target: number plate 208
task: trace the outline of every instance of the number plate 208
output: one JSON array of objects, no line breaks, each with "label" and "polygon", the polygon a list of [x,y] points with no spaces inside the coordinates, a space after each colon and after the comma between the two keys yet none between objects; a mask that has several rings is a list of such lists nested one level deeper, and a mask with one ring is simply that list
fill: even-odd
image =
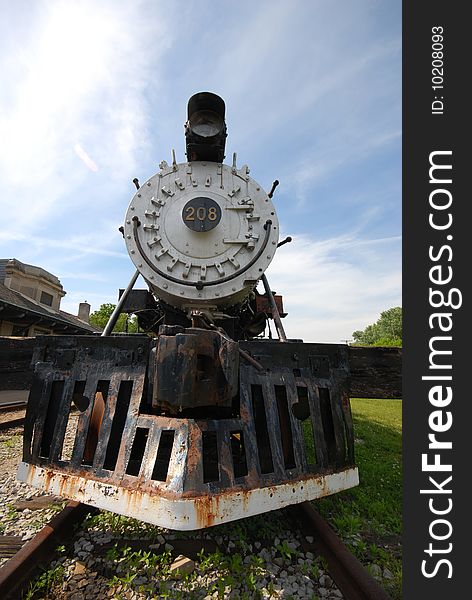
[{"label": "number plate 208", "polygon": [[221,219],[221,209],[217,202],[209,198],[203,197],[197,197],[188,201],[183,208],[182,213],[182,217],[183,221],[187,227],[194,231],[201,232],[208,231],[217,226]]}]

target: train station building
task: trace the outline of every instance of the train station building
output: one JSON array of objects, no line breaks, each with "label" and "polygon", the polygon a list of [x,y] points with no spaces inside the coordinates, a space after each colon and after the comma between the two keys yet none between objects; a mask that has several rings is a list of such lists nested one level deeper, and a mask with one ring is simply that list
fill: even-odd
[{"label": "train station building", "polygon": [[0,336],[33,337],[39,335],[57,334],[62,335],[84,335],[100,331],[89,323],[90,306],[87,302],[79,303],[78,314],[74,315],[60,309],[61,299],[66,293],[58,277],[39,267],[23,263],[16,259],[0,259]]}]

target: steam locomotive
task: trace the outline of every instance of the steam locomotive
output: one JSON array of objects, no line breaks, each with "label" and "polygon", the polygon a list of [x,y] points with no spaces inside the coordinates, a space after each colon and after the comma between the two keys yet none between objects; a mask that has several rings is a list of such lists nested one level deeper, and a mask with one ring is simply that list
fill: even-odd
[{"label": "steam locomotive", "polygon": [[[140,186],[138,181],[121,230],[136,273],[122,294],[102,336],[46,336],[38,338],[33,358],[34,376],[26,414],[23,455],[17,478],[46,491],[172,529],[198,529],[332,494],[358,484],[349,396],[349,362],[347,346],[309,343],[287,339],[282,322],[284,315],[282,298],[272,292],[264,273],[282,242],[272,198],[276,183],[268,194],[250,175],[247,165],[238,168],[235,154],[231,165],[224,163],[226,130],[224,101],[214,93],[202,92],[190,97],[185,128],[187,162],[159,163],[160,171]],[[136,314],[143,334],[111,335],[111,331],[121,312]],[[149,290],[132,289],[139,274],[146,280]],[[275,324],[277,339],[262,337],[271,321]],[[263,282],[264,294],[257,290],[258,281]]]}]

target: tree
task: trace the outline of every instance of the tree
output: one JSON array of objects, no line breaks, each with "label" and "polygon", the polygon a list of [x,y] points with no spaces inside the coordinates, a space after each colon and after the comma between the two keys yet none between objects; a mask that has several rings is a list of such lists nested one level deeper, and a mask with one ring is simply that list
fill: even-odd
[{"label": "tree", "polygon": [[352,335],[355,344],[362,345],[385,346],[402,346],[402,307],[393,307],[381,313],[380,318],[373,324],[369,325],[362,331],[354,331]]},{"label": "tree", "polygon": [[[116,305],[111,303],[106,303],[101,305],[99,309],[90,315],[90,323],[99,328],[104,329]],[[119,317],[112,332],[125,332],[134,333],[138,332],[138,324],[136,316],[122,313]]]}]

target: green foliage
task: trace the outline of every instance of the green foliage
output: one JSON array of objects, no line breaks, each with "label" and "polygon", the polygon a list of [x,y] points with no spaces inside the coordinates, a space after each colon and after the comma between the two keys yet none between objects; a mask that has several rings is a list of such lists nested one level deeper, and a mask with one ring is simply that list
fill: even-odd
[{"label": "green foliage", "polygon": [[2,519],[0,523],[0,534],[4,534],[4,533],[11,522],[15,522],[18,518],[18,512],[16,508],[10,503],[6,504],[7,511],[3,514]]},{"label": "green foliage", "polygon": [[360,517],[356,515],[346,514],[341,514],[333,517],[332,521],[336,527],[339,531],[343,531],[352,536],[353,535],[361,531],[363,523],[363,521]]},{"label": "green foliage", "polygon": [[381,338],[375,341],[373,345],[374,346],[382,347],[386,346],[395,347],[401,347],[402,345],[402,340],[401,336],[396,338]]},{"label": "green foliage", "polygon": [[354,339],[355,344],[363,345],[384,346],[402,346],[402,307],[394,307],[382,312],[380,318],[373,324],[369,325],[362,331],[354,331],[352,335]]},{"label": "green foliage", "polygon": [[6,439],[1,439],[1,444],[6,448],[11,449],[21,444],[22,440],[22,436],[18,435],[14,435]]},{"label": "green foliage", "polygon": [[83,529],[92,529],[111,532],[114,534],[124,536],[145,536],[151,540],[155,539],[162,531],[159,527],[151,525],[142,521],[103,510],[97,514],[89,515],[85,520],[83,524]]},{"label": "green foliage", "polygon": [[253,555],[248,563],[244,563],[244,557],[238,552],[229,555],[225,555],[218,551],[206,555],[203,550],[198,553],[199,565],[198,572],[203,575],[212,573],[219,575],[207,592],[218,594],[218,598],[226,598],[228,596],[225,590],[239,584],[243,586],[243,591],[238,597],[252,599],[262,598],[262,594],[257,588],[257,581],[258,576],[263,576],[264,572],[263,566],[265,562],[259,557]]},{"label": "green foliage", "polygon": [[291,548],[286,541],[282,541],[280,544],[276,545],[276,548],[280,554],[282,558],[288,561],[290,561],[297,555],[297,551]]},{"label": "green foliage", "polygon": [[[122,585],[125,590],[134,588],[133,584],[138,574],[146,577],[148,581],[158,580],[168,576],[169,567],[172,561],[171,553],[168,551],[161,552],[157,554],[151,551],[140,550],[134,551],[130,546],[124,546],[120,547],[116,544],[106,552],[105,558],[112,566],[114,574],[107,584],[111,587],[118,585]],[[153,591],[151,587],[148,591]]]},{"label": "green foliage", "polygon": [[62,565],[57,565],[57,566],[44,572],[36,579],[30,583],[28,590],[24,596],[24,600],[30,600],[44,598],[51,592],[53,586],[63,579],[66,571]]},{"label": "green foliage", "polygon": [[[116,305],[111,303],[106,303],[101,305],[99,309],[90,315],[90,323],[98,328],[104,329]],[[129,315],[122,313],[118,318],[117,322],[112,332],[121,332],[138,333],[138,326],[137,317],[134,315]]]},{"label": "green foliage", "polygon": [[313,581],[318,581],[320,576],[320,572],[319,565],[315,562],[313,562],[309,568],[309,573]]}]

